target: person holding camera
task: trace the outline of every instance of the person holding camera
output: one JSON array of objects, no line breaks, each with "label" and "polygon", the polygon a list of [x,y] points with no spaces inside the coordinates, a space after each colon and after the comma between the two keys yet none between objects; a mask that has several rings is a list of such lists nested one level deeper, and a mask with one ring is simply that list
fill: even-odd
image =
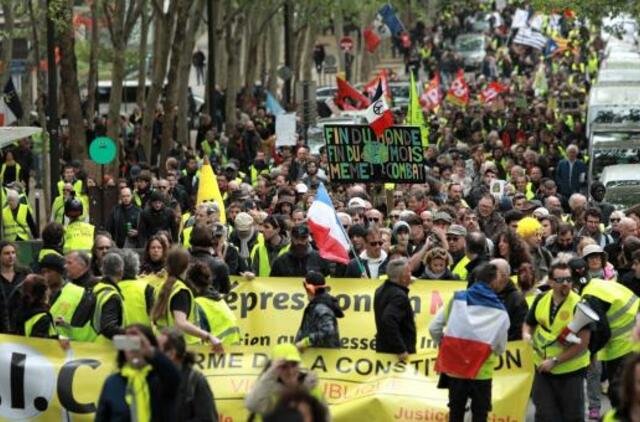
[{"label": "person holding camera", "polygon": [[181,375],[179,370],[169,358],[159,350],[157,340],[150,327],[142,325],[133,325],[126,328],[126,335],[119,335],[114,337],[114,345],[118,351],[117,358],[117,372],[109,376],[104,382],[98,403],[94,421],[99,422],[124,421],[138,421],[171,422],[177,420],[176,399],[180,385]]}]

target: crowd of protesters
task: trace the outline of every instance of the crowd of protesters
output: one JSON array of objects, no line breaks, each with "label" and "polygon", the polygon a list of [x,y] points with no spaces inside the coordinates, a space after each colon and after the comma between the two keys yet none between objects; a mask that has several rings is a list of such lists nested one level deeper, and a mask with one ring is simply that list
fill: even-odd
[{"label": "crowd of protesters", "polygon": [[[2,169],[4,238],[0,244],[0,333],[102,342],[124,335],[140,337],[140,348],[118,354],[118,373],[107,380],[100,398],[96,420],[125,420],[131,403],[126,386],[144,383],[146,391],[137,416],[141,421],[160,414],[173,421],[173,398],[179,390],[180,412],[194,417],[206,407],[205,421],[216,417],[213,397],[201,375],[194,375],[186,344],[206,343],[219,351],[241,339],[235,318],[223,298],[233,288],[229,276],[302,278],[309,300],[294,345],[281,345],[273,351],[272,360],[245,402],[254,415],[285,414],[293,407],[319,421],[330,418],[313,373],[300,370],[300,353],[309,347],[339,347],[338,323],[344,315],[329,292],[328,277],[381,279],[374,296],[378,352],[395,353],[401,360],[416,352],[416,326],[408,295],[409,284],[441,280],[467,281],[470,295],[485,295],[504,308],[510,322],[503,339],[534,341],[545,307],[550,307],[552,325],[559,308],[583,295],[604,319],[623,307],[597,294],[600,279],[637,301],[640,290],[640,207],[621,211],[603,201],[605,188],[600,182],[586,187],[585,97],[596,75],[604,44],[595,28],[568,13],[562,16],[553,30],[569,44],[551,57],[540,50],[514,43],[509,30],[515,9],[508,5],[503,11],[483,10],[488,19],[486,56],[469,82],[473,93],[497,79],[510,90],[488,105],[473,99],[465,109],[445,101],[428,115],[430,144],[424,151],[428,176],[426,184],[344,184],[328,178],[328,161],[324,148],[313,154],[302,138],[295,147],[275,147],[275,119],[262,104],[264,97],[239,102],[237,127],[223,128],[208,115],[201,115],[194,146],[175,145],[165,163],[146,159],[139,153],[139,122],[131,118],[124,130],[131,139],[117,179],[119,202],[104,222],[90,221],[87,188],[94,183],[78,161],[68,160],[57,186],[48,224],[38,234],[26,188],[33,159],[27,140],[6,154]],[[608,393],[619,416],[637,412],[637,357],[631,354],[631,341],[611,347],[620,329],[609,318],[610,326],[595,328],[590,337],[605,336],[593,349],[588,334],[581,333],[585,346],[539,361],[533,397],[539,420],[552,420],[569,405],[556,399],[563,396],[597,420],[601,415],[601,379],[608,380]],[[431,28],[419,23],[409,32],[409,45],[396,44],[406,58],[407,68],[426,80],[439,73],[446,85],[463,63],[450,48],[456,36],[469,31],[480,5],[471,8],[446,9]],[[332,263],[320,257],[305,217],[320,183],[325,184],[352,246],[350,263]],[[205,156],[213,165],[223,199],[226,224],[221,223],[222,203],[196,203],[200,166]],[[19,264],[14,242],[42,238],[43,248],[28,268]],[[463,414],[470,385],[449,379],[451,416]],[[437,341],[461,312],[449,303],[431,331]],[[472,412],[486,416],[491,404],[486,401],[486,382],[473,398]],[[585,414],[573,407],[563,415],[566,420],[582,420]],[[566,371],[554,371],[586,354],[586,358]],[[490,189],[497,179],[506,182],[498,195]],[[575,382],[569,392],[560,392],[569,377]],[[492,351],[496,355],[505,349],[501,339]],[[587,398],[577,391],[585,382]],[[157,340],[149,326],[160,332]]]}]

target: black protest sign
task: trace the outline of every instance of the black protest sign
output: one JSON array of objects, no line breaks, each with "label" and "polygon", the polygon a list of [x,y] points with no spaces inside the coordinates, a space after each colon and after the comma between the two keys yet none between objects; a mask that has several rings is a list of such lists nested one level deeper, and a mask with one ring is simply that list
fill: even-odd
[{"label": "black protest sign", "polygon": [[351,183],[357,182],[372,183],[419,183],[425,181],[425,175],[423,151],[420,128],[407,126],[396,126],[386,129],[382,137],[377,138],[371,128],[366,125],[326,125],[323,130],[329,164],[329,177],[332,182]]}]

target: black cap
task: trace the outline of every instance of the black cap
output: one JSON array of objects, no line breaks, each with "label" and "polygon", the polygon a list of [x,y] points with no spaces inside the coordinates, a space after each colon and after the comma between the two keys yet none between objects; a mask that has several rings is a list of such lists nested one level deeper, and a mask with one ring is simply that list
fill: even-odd
[{"label": "black cap", "polygon": [[308,226],[304,224],[299,225],[295,226],[291,229],[291,237],[294,238],[305,238],[309,236],[310,232]]},{"label": "black cap", "polygon": [[355,224],[350,227],[348,231],[348,236],[351,238],[355,236],[364,237],[365,237],[366,231],[366,230],[363,226],[359,224]]},{"label": "black cap", "polygon": [[571,270],[573,281],[575,283],[586,284],[587,280],[587,265],[585,260],[581,258],[572,258],[568,263]]},{"label": "black cap", "polygon": [[45,268],[53,270],[60,274],[64,274],[64,258],[57,254],[53,253],[49,253],[42,258],[39,263],[40,268],[43,269]]},{"label": "black cap", "polygon": [[306,276],[305,279],[306,283],[311,284],[316,286],[320,286],[325,285],[325,280],[324,276],[320,273],[316,271],[309,271]]},{"label": "black cap", "polygon": [[225,229],[223,224],[219,223],[215,223],[213,227],[213,235],[216,236],[224,236],[225,232]]},{"label": "black cap", "polygon": [[163,193],[162,192],[158,190],[155,190],[151,192],[149,199],[150,202],[159,201],[165,202],[165,197]]},{"label": "black cap", "polygon": [[72,218],[81,216],[83,212],[83,205],[81,201],[75,197],[71,197],[65,201],[64,206],[64,212],[67,217]]}]

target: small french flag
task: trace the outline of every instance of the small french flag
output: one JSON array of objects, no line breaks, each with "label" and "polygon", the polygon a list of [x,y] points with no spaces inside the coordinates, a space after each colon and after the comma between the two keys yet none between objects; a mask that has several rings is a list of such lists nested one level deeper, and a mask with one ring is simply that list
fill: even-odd
[{"label": "small french flag", "polygon": [[338,218],[331,200],[322,182],[317,191],[315,199],[309,209],[307,222],[314,240],[318,248],[321,257],[330,261],[339,262],[345,264],[349,262],[349,256],[350,242],[346,235]]},{"label": "small french flag", "polygon": [[393,115],[386,102],[383,93],[382,82],[380,79],[375,94],[369,106],[366,111],[365,115],[369,125],[377,137],[381,137],[385,129],[393,126],[394,122]]}]

